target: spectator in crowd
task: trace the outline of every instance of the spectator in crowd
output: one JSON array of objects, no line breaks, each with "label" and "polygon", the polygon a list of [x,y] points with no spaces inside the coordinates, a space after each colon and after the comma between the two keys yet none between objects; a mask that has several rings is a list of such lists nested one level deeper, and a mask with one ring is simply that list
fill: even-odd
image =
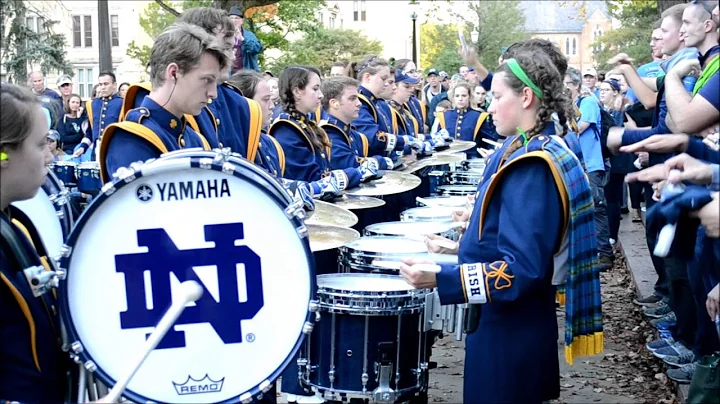
[{"label": "spectator in crowd", "polygon": [[71,94],[73,94],[73,82],[71,76],[64,75],[59,77],[56,83],[58,90],[61,94],[63,106],[66,103]]},{"label": "spectator in crowd", "polygon": [[593,68],[586,68],[583,73],[583,85],[588,88],[591,93],[598,99],[600,95],[599,92],[599,88],[597,87],[598,77],[597,71]]},{"label": "spectator in crowd", "polygon": [[233,67],[233,73],[242,69],[246,69],[260,71],[259,64],[259,54],[263,51],[263,46],[257,38],[255,34],[250,31],[243,28],[244,20],[245,19],[244,12],[240,7],[232,6],[229,15],[236,27],[234,48],[235,52],[235,59]]},{"label": "spectator in crowd", "polygon": [[70,154],[74,154],[74,149],[82,140],[89,124],[87,116],[84,112],[82,106],[82,101],[80,96],[76,94],[71,94],[66,103],[63,117],[58,121],[57,130],[59,134],[61,146],[66,153]]},{"label": "spectator in crowd", "polygon": [[480,111],[485,112],[489,103],[487,101],[487,92],[481,85],[476,85],[473,93],[472,104],[472,108]]},{"label": "spectator in crowd", "polygon": [[347,63],[342,61],[336,61],[331,65],[329,77],[345,76],[345,72],[347,67]]},{"label": "spectator in crowd", "polygon": [[130,87],[130,84],[126,82],[124,82],[120,84],[118,88],[118,96],[119,96],[124,99],[128,88]]}]

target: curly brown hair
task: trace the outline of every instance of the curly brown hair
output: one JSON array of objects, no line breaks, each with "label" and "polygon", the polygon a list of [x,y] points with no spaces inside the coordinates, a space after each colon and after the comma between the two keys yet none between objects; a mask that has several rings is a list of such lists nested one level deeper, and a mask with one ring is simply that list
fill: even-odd
[{"label": "curly brown hair", "polygon": [[[566,117],[572,116],[572,105],[570,97],[564,90],[563,78],[549,56],[542,52],[517,52],[514,58],[529,78],[542,92],[542,98],[539,98],[540,105],[537,111],[535,124],[526,134],[528,140],[541,133],[546,126],[553,120],[553,114],[557,113],[559,125],[562,129],[562,136],[568,133],[568,123]],[[519,79],[505,63],[499,67],[498,73],[504,73],[504,81],[515,93],[519,94],[528,86]],[[524,144],[522,139],[517,139],[506,149],[503,159],[507,158]]]}]

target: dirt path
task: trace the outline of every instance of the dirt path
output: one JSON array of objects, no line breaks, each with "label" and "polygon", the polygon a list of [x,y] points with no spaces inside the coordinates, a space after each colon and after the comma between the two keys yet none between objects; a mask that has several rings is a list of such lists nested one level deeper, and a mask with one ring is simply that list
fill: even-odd
[{"label": "dirt path", "polygon": [[[618,256],[612,272],[602,274],[602,286],[604,317],[605,350],[603,354],[576,360],[574,367],[565,364],[562,341],[557,345],[561,368],[561,397],[553,403],[650,403],[671,404],[676,399],[664,374],[662,362],[651,355],[644,347],[645,342],[655,338],[652,329],[642,316],[638,307],[631,302],[634,297],[632,281],[622,258]],[[436,343],[432,359],[438,362],[438,368],[431,371],[431,378],[429,396],[431,402],[462,403],[463,343],[455,341],[453,337],[447,336]],[[561,309],[558,313],[559,335],[563,335],[564,314]]]}]

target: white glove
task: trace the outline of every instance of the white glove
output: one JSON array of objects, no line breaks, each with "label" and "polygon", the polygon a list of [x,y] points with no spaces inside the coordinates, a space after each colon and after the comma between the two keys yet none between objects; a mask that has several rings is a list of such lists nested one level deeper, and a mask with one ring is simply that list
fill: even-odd
[{"label": "white glove", "polygon": [[441,129],[436,132],[435,136],[439,137],[445,140],[450,140],[451,138],[450,134],[449,133],[446,129]]},{"label": "white glove", "polygon": [[311,189],[310,184],[302,181],[294,181],[285,179],[281,179],[281,182],[284,186],[294,201],[302,201],[302,204],[305,211],[314,211],[315,205],[312,197],[312,193]]},{"label": "white glove", "polygon": [[383,157],[383,159],[386,165],[388,170],[393,170],[395,167],[394,163],[392,159],[388,157]]},{"label": "white glove", "polygon": [[379,169],[379,165],[376,159],[372,158],[367,158],[358,168],[362,177],[361,181],[366,182],[377,177]]}]

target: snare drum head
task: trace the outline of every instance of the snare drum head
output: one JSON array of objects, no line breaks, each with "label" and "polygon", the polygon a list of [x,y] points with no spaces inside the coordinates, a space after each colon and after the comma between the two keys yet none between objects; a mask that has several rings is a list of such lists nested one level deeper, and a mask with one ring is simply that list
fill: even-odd
[{"label": "snare drum head", "polygon": [[359,251],[381,253],[423,253],[428,251],[423,241],[409,239],[400,237],[371,236],[369,237],[362,237],[346,245],[345,248]]},{"label": "snare drum head", "polygon": [[298,229],[303,229],[300,218],[288,219],[284,211],[288,204],[268,190],[275,186],[252,178],[264,178],[248,162],[210,163],[202,159],[187,158],[160,158],[144,165],[134,180],[117,180],[114,187],[106,187],[87,209],[68,241],[73,253],[61,263],[68,273],[60,288],[60,297],[71,342],[78,342],[83,346],[82,361],[92,360],[102,381],[111,386],[132,366],[146,339],[173,300],[177,299],[181,281],[194,280],[203,286],[204,294],[197,302],[188,304],[174,326],[143,364],[127,387],[125,396],[136,402],[166,402],[183,403],[237,401],[249,394],[256,395],[280,374],[304,340],[303,327],[310,318],[308,307],[312,296],[314,271],[307,239],[298,237]]},{"label": "snare drum head", "polygon": [[[453,212],[462,210],[462,207],[442,207],[424,207],[412,208],[402,212],[401,216],[407,220],[427,220],[432,219],[447,220],[451,220]],[[467,196],[460,196],[463,200],[467,201]]]},{"label": "snare drum head", "polygon": [[[71,214],[69,209],[61,209],[63,217],[59,217],[55,204],[50,200],[51,196],[58,196],[64,188],[53,174],[49,172],[47,177],[45,183],[33,198],[26,200],[12,203],[13,205],[23,211],[32,222],[39,234],[50,257],[56,257],[60,255],[66,236],[70,231],[69,224]],[[68,207],[65,204],[62,208]]]},{"label": "snare drum head", "polygon": [[372,234],[385,235],[395,235],[402,236],[404,235],[419,236],[431,234],[440,234],[450,231],[454,228],[455,224],[449,221],[433,222],[417,222],[409,221],[403,222],[399,221],[397,222],[387,222],[374,224],[366,227],[366,231]]},{"label": "snare drum head", "polygon": [[465,207],[467,203],[467,196],[435,196],[433,197],[427,197],[423,198],[424,203],[426,201],[428,205],[425,207]]},{"label": "snare drum head", "polygon": [[383,292],[406,291],[416,289],[407,283],[402,277],[395,275],[373,274],[348,273],[346,274],[332,274],[318,275],[317,278],[318,287],[324,289],[329,289],[341,291],[358,292]]}]

